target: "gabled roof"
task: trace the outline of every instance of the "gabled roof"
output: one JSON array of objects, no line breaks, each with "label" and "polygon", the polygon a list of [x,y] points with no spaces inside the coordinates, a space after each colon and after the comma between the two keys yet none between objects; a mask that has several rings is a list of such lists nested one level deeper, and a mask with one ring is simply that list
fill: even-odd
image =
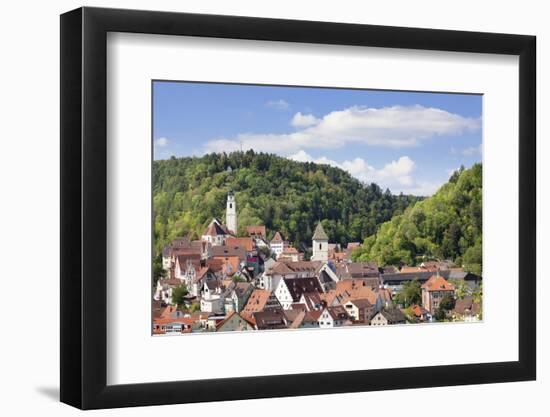
[{"label": "gabled roof", "polygon": [[296,261],[281,259],[276,264],[272,266],[270,272],[273,272],[281,274],[289,273],[308,272],[315,274],[321,269],[323,265],[323,261]]},{"label": "gabled roof", "polygon": [[200,267],[200,263],[201,255],[197,253],[190,253],[188,254],[181,254],[176,256],[176,262],[178,265],[181,271],[186,271],[187,269],[188,263],[194,267],[197,271]]},{"label": "gabled roof", "polygon": [[183,281],[177,278],[171,278],[169,279],[163,279],[159,280],[160,285],[163,286],[178,286],[182,285]]},{"label": "gabled roof", "polygon": [[240,260],[238,256],[228,256],[224,257],[215,257],[215,259],[221,259],[223,262],[222,266],[222,270],[226,275],[231,276],[236,273],[239,272],[240,268]]},{"label": "gabled roof", "polygon": [[226,246],[231,247],[241,247],[245,248],[249,252],[253,250],[255,245],[254,244],[254,240],[250,237],[241,237],[239,238],[227,238],[226,241]]},{"label": "gabled roof", "polygon": [[288,327],[292,329],[296,329],[299,328],[303,321],[306,315],[306,311],[304,310],[288,310],[286,313],[288,319],[290,320],[292,316],[288,313],[291,312],[296,312],[294,316],[291,321],[291,323]]},{"label": "gabled roof", "polygon": [[442,276],[438,275],[432,275],[421,287],[427,291],[454,291],[454,286],[443,278]]},{"label": "gabled roof", "polygon": [[334,306],[332,307],[327,307],[326,310],[329,314],[334,320],[347,320],[350,318],[346,310],[343,306]]},{"label": "gabled roof", "polygon": [[261,236],[265,238],[266,234],[266,227],[262,225],[249,225],[251,226],[246,226],[246,232],[250,235],[257,236]]},{"label": "gabled roof", "polygon": [[241,315],[249,320],[253,321],[253,313],[261,311],[265,308],[271,294],[271,291],[260,289],[254,289],[249,298],[248,299],[246,304],[241,312]]},{"label": "gabled roof", "polygon": [[271,239],[271,243],[276,243],[283,242],[283,240],[280,233],[277,231],[274,236],[272,240]]},{"label": "gabled roof", "polygon": [[222,282],[223,281],[217,280],[208,280],[203,284],[210,290],[215,290],[219,288],[223,290],[225,287]]},{"label": "gabled roof", "polygon": [[207,276],[209,272],[211,272],[210,268],[208,267],[203,267],[198,271],[197,272],[194,281],[194,282],[198,283],[199,282],[205,277]]},{"label": "gabled roof", "polygon": [[314,310],[319,309],[320,306],[323,306],[327,304],[322,300],[319,292],[306,292],[302,294],[301,299],[303,299],[305,304],[301,304],[304,305],[309,310]]},{"label": "gabled roof", "polygon": [[322,226],[321,222],[319,222],[316,227],[312,240],[327,240],[328,242],[328,237],[324,230],[323,226]]},{"label": "gabled roof", "polygon": [[249,325],[253,327],[254,325],[255,324],[238,314],[237,312],[233,311],[223,320],[219,322],[215,325],[217,331],[218,331],[227,323],[232,319],[236,318],[241,319]]},{"label": "gabled roof", "polygon": [[462,299],[456,301],[454,309],[454,313],[462,315],[469,315],[467,314],[475,315],[480,313],[481,307],[479,303],[474,302],[473,297],[469,296]]},{"label": "gabled roof", "polygon": [[285,254],[297,254],[300,252],[295,248],[290,246],[286,248],[284,248],[282,253]]},{"label": "gabled roof", "polygon": [[402,311],[400,309],[396,308],[384,308],[381,310],[376,314],[380,314],[384,316],[388,322],[393,323],[402,322],[406,321],[406,317]]},{"label": "gabled roof", "polygon": [[294,302],[298,302],[304,293],[319,292],[317,293],[323,292],[318,280],[315,278],[282,278]]},{"label": "gabled roof", "polygon": [[328,305],[340,304],[345,303],[349,300],[360,299],[368,299],[371,304],[375,306],[379,296],[378,290],[373,290],[371,286],[367,285],[366,281],[361,279],[346,279],[348,280],[343,280],[336,283],[336,288],[323,295],[322,298],[324,298]]},{"label": "gabled roof", "polygon": [[413,314],[417,317],[420,317],[429,313],[429,311],[423,307],[419,305],[414,305],[411,309]]},{"label": "gabled roof", "polygon": [[379,271],[378,266],[376,262],[356,262],[354,263],[350,263],[346,264],[348,271],[353,278],[368,277],[374,277],[379,275]]},{"label": "gabled roof", "polygon": [[212,246],[212,257],[223,257],[221,258],[235,256],[242,260],[246,260],[247,252],[245,248],[240,246],[234,246],[225,245],[221,246]]},{"label": "gabled roof", "polygon": [[287,327],[287,320],[284,313],[283,309],[277,308],[253,313],[254,322],[256,323],[256,327],[260,330],[279,329],[283,329]]},{"label": "gabled roof", "polygon": [[230,234],[226,227],[220,223],[217,219],[213,219],[203,234],[203,235],[210,236],[226,235],[230,235]]},{"label": "gabled roof", "polygon": [[232,286],[232,290],[234,291],[237,296],[241,298],[245,296],[248,291],[253,287],[251,283],[245,282],[237,282]]},{"label": "gabled roof", "polygon": [[349,303],[353,303],[352,304],[359,309],[369,308],[373,306],[372,305],[368,299],[353,299],[355,300],[350,300]]}]

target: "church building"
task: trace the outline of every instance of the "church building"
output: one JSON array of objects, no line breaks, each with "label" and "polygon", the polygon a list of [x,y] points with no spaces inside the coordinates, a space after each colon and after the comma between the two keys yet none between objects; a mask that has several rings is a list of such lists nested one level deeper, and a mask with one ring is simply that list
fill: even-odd
[{"label": "church building", "polygon": [[313,247],[312,248],[313,254],[311,258],[312,261],[321,261],[325,262],[328,261],[328,237],[323,228],[321,222],[319,222],[315,230],[312,240]]}]

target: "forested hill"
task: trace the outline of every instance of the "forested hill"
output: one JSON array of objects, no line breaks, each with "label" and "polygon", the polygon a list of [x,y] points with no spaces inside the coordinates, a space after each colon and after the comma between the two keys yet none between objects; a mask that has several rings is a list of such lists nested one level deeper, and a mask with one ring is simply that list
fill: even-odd
[{"label": "forested hill", "polygon": [[376,234],[365,239],[363,247],[353,253],[354,260],[375,260],[381,265],[405,263],[414,265],[426,257],[454,260],[457,265],[463,265],[465,269],[481,275],[482,261],[482,164],[475,164],[469,169],[456,171],[445,185],[440,188],[434,195],[407,208],[403,215],[397,215],[381,226]]},{"label": "forested hill", "polygon": [[412,203],[418,201],[417,197],[400,195],[396,196],[374,184],[365,185],[343,170],[325,165],[297,162],[270,154],[249,151],[227,154],[210,154],[200,157],[172,158],[168,160],[153,161],[153,186],[155,247],[157,251],[176,236],[189,235],[193,238],[199,238],[213,216],[225,220],[226,195],[231,188],[236,193],[239,235],[246,225],[266,225],[269,238],[278,230],[291,242],[299,242],[300,249],[311,246],[311,237],[317,221],[321,220],[331,242],[346,244],[351,241],[361,241],[368,236],[374,234],[380,224],[403,212]]}]

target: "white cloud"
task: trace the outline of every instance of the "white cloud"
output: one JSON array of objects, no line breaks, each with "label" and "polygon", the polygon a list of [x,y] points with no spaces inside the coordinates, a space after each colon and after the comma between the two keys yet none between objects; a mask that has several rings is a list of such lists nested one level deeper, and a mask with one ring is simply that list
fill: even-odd
[{"label": "white cloud", "polygon": [[396,193],[401,192],[419,195],[431,195],[441,184],[414,181],[412,174],[416,168],[415,162],[407,156],[402,156],[398,159],[390,162],[378,169],[370,165],[362,158],[356,158],[352,160],[346,160],[340,163],[323,156],[318,158],[314,158],[302,149],[288,158],[300,162],[314,162],[320,164],[324,164],[340,168],[348,172],[354,177],[365,183],[369,183],[374,182],[384,189],[389,188]]},{"label": "white cloud", "polygon": [[165,137],[161,137],[155,140],[154,141],[154,145],[157,147],[164,147],[168,145],[169,144],[169,140]]},{"label": "white cloud", "polygon": [[240,142],[244,143],[242,148],[285,155],[295,153],[302,149],[333,149],[352,144],[392,147],[396,148],[416,146],[424,140],[437,136],[448,135],[457,135],[463,132],[478,130],[480,126],[480,119],[468,118],[436,108],[429,108],[416,105],[414,106],[399,106],[379,108],[370,108],[356,106],[328,113],[313,125],[302,127],[291,133],[276,134],[268,133],[243,133],[234,138],[223,138],[210,141],[205,146],[205,152],[213,152],[228,151],[240,149]]},{"label": "white cloud", "polygon": [[291,121],[291,125],[295,127],[306,127],[311,126],[317,124],[320,120],[318,119],[314,116],[310,114],[302,114],[301,112],[297,112],[293,117]]},{"label": "white cloud", "polygon": [[279,110],[285,110],[289,109],[290,106],[289,103],[282,99],[277,100],[271,101],[266,102],[266,106]]},{"label": "white cloud", "polygon": [[477,145],[479,146],[466,147],[468,148],[461,149],[457,149],[453,147],[451,147],[451,153],[454,154],[460,154],[465,156],[480,155],[482,154],[482,144]]}]

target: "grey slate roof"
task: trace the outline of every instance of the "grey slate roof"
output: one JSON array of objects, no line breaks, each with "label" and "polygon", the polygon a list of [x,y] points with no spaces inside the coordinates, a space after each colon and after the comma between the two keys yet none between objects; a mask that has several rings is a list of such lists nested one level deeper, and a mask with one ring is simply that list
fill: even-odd
[{"label": "grey slate roof", "polygon": [[315,230],[314,234],[312,238],[314,240],[327,240],[328,242],[328,237],[324,230],[322,225],[321,222],[319,222]]},{"label": "grey slate roof", "polygon": [[400,309],[396,308],[389,308],[387,309],[382,309],[379,313],[385,317],[388,321],[388,322],[393,323],[405,322],[406,321],[406,317],[402,311]]}]

